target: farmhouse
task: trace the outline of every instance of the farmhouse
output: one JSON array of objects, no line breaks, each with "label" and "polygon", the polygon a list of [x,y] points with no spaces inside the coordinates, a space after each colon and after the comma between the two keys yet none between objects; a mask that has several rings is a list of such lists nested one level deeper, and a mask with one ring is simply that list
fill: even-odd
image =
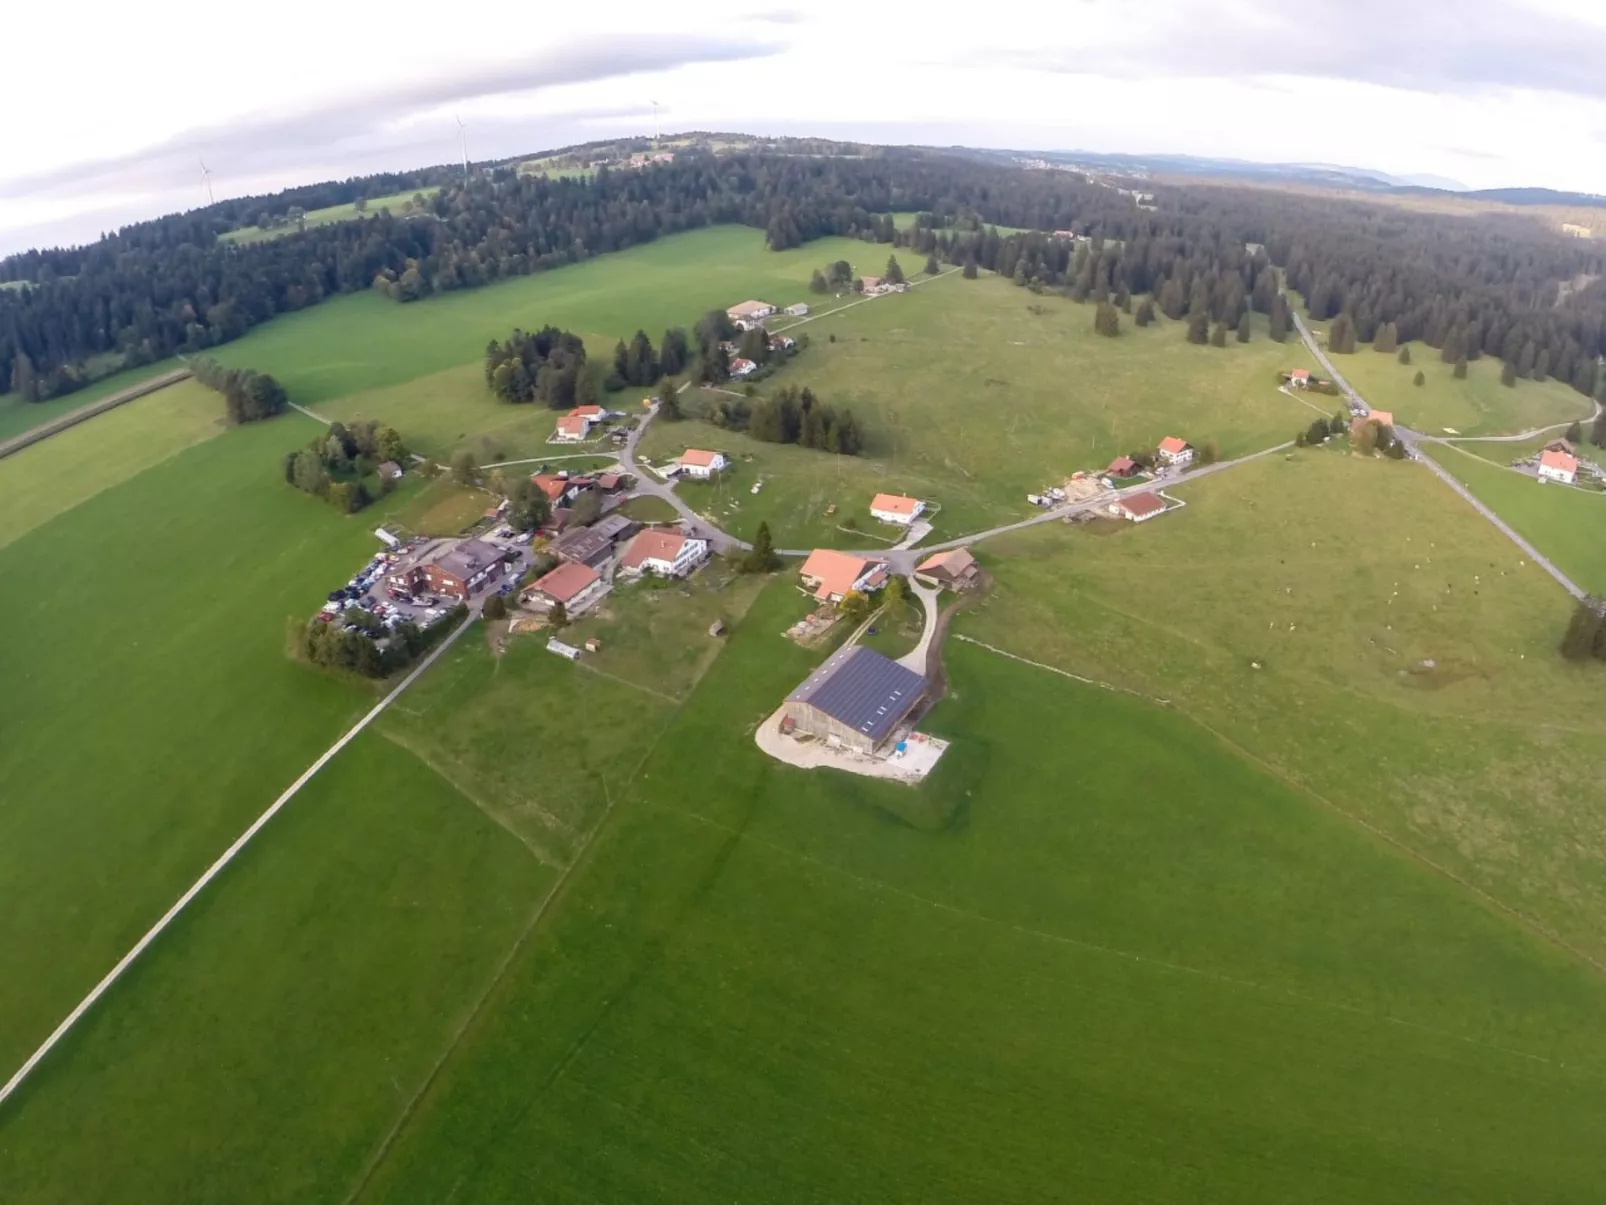
[{"label": "farmhouse", "polygon": [[884,562],[830,549],[816,549],[806,559],[800,571],[802,587],[822,602],[840,602],[849,592],[874,590],[884,582],[886,577]]},{"label": "farmhouse", "polygon": [[1288,384],[1300,388],[1307,388],[1312,382],[1312,373],[1307,369],[1300,368],[1292,370],[1287,373]]},{"label": "farmhouse", "polygon": [[589,435],[590,423],[582,416],[570,414],[559,418],[552,439],[559,442],[581,442]]},{"label": "farmhouse", "polygon": [[551,505],[555,508],[570,504],[590,487],[589,479],[539,473],[531,476],[532,482],[545,493]]},{"label": "farmhouse", "polygon": [[696,449],[686,449],[678,462],[681,473],[685,476],[696,479],[707,479],[724,470],[730,465],[727,459],[721,452]]},{"label": "farmhouse", "polygon": [[1119,456],[1111,462],[1106,471],[1107,475],[1116,478],[1128,478],[1137,474],[1141,467],[1130,456]]},{"label": "farmhouse", "polygon": [[1174,466],[1190,463],[1194,457],[1194,450],[1192,446],[1180,438],[1168,436],[1161,441],[1157,449],[1157,456],[1162,463]]},{"label": "farmhouse", "polygon": [[611,559],[616,541],[627,537],[635,532],[639,525],[625,515],[613,514],[601,519],[589,527],[566,532],[549,546],[549,550],[561,560],[581,563],[600,571]]},{"label": "farmhouse", "polygon": [[792,337],[782,334],[777,334],[770,337],[768,341],[768,346],[771,352],[790,351],[796,348],[796,341]]},{"label": "farmhouse", "polygon": [[788,696],[783,706],[782,727],[821,738],[831,744],[842,745],[865,755],[881,748],[924,699],[927,681],[919,674],[866,647],[856,645],[837,651]]},{"label": "farmhouse", "polygon": [[755,361],[741,357],[736,357],[730,360],[729,371],[731,379],[736,380],[744,379],[756,370],[758,366]]},{"label": "farmhouse", "polygon": [[588,423],[593,424],[603,421],[606,416],[606,411],[599,405],[583,405],[572,409],[567,413],[571,417],[577,417],[584,418]]},{"label": "farmhouse", "polygon": [[428,548],[417,558],[402,563],[390,578],[390,584],[409,593],[423,590],[464,602],[473,594],[502,576],[505,569],[501,550],[483,541],[471,539],[456,543],[446,541]]},{"label": "farmhouse", "polygon": [[1145,492],[1123,498],[1111,505],[1110,510],[1115,516],[1135,522],[1144,522],[1164,512],[1166,508],[1165,501],[1153,493]]},{"label": "farmhouse", "polygon": [[619,573],[632,576],[650,573],[662,577],[684,577],[707,559],[710,544],[704,539],[688,537],[676,531],[657,529],[639,532],[627,547],[619,563]]},{"label": "farmhouse", "polygon": [[733,322],[746,321],[752,323],[766,318],[776,313],[776,307],[769,303],[758,300],[748,300],[731,307],[726,312],[729,319]]},{"label": "farmhouse", "polygon": [[928,557],[915,568],[915,578],[921,584],[936,588],[967,589],[976,584],[980,574],[980,567],[967,548],[957,548]]},{"label": "farmhouse", "polygon": [[525,590],[523,601],[546,610],[561,602],[569,614],[575,614],[599,599],[605,591],[605,584],[595,569],[582,563],[572,561],[560,565],[546,574]]},{"label": "farmhouse", "polygon": [[404,470],[397,462],[388,460],[379,464],[376,471],[381,478],[393,481],[402,477]]},{"label": "farmhouse", "polygon": [[904,496],[877,493],[872,500],[870,509],[873,517],[883,522],[906,526],[910,525],[925,509],[925,503],[920,500]]},{"label": "farmhouse", "polygon": [[1552,480],[1567,484],[1575,484],[1578,462],[1577,457],[1567,452],[1548,448],[1541,455],[1538,465],[1538,475],[1541,480]]}]

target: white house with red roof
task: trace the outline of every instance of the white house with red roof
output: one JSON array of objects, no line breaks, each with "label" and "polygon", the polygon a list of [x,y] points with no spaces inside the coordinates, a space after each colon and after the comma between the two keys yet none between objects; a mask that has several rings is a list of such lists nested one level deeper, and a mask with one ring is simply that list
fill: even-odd
[{"label": "white house with red roof", "polygon": [[1578,465],[1577,457],[1560,449],[1550,448],[1541,453],[1537,471],[1541,481],[1552,480],[1566,484],[1575,484]]},{"label": "white house with red roof", "polygon": [[1288,371],[1288,384],[1301,388],[1309,387],[1313,374],[1307,369],[1299,368]]},{"label": "white house with red roof", "polygon": [[1140,523],[1162,514],[1167,509],[1165,501],[1156,494],[1148,491],[1123,497],[1110,506],[1111,513],[1118,517]]},{"label": "white house with red roof", "polygon": [[688,448],[677,461],[682,475],[694,479],[707,479],[729,467],[729,461],[721,452]]},{"label": "white house with red roof", "polygon": [[582,442],[588,437],[591,423],[584,417],[572,413],[558,418],[552,440],[559,442]]},{"label": "white house with red roof", "polygon": [[625,576],[655,575],[668,578],[686,576],[706,560],[709,553],[709,541],[666,529],[649,529],[639,533],[631,540],[618,564],[618,572]]},{"label": "white house with red roof", "polygon": [[905,496],[878,493],[873,497],[870,508],[872,516],[880,521],[907,527],[924,511],[926,505],[923,501]]},{"label": "white house with red roof", "polygon": [[884,561],[830,549],[815,549],[806,560],[800,570],[800,580],[803,587],[821,602],[839,602],[850,592],[865,592],[876,589],[886,581],[886,567]]},{"label": "white house with red roof", "polygon": [[593,604],[607,592],[606,583],[594,568],[581,562],[574,561],[561,564],[543,576],[526,589],[523,596],[525,602],[547,610],[561,602],[569,615],[573,616]]},{"label": "white house with red roof", "polygon": [[1164,464],[1174,466],[1183,465],[1192,461],[1194,457],[1194,450],[1192,446],[1180,438],[1169,436],[1161,440],[1157,449],[1157,458]]}]

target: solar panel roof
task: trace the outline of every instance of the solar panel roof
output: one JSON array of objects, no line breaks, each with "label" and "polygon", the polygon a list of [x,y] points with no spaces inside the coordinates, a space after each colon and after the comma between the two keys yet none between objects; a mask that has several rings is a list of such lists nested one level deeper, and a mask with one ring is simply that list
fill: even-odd
[{"label": "solar panel roof", "polygon": [[858,645],[833,654],[788,697],[788,701],[805,702],[877,742],[884,738],[920,697],[926,684],[922,676],[870,649]]}]

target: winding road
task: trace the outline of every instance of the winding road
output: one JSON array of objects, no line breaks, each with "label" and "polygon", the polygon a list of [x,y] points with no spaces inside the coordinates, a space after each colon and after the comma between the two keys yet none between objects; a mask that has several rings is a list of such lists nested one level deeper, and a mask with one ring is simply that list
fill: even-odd
[{"label": "winding road", "polygon": [[[1491,509],[1474,496],[1466,486],[1433,458],[1422,453],[1417,446],[1421,442],[1448,443],[1447,439],[1428,436],[1397,424],[1394,433],[1406,446],[1412,460],[1425,465],[1479,513],[1514,543],[1532,560],[1549,574],[1575,599],[1584,599],[1587,593]],[[1333,365],[1300,315],[1291,309],[1295,324],[1306,347],[1347,398],[1370,410],[1366,402]],[[1555,427],[1546,427],[1514,436],[1483,437],[1492,441],[1514,442],[1533,437]]]}]

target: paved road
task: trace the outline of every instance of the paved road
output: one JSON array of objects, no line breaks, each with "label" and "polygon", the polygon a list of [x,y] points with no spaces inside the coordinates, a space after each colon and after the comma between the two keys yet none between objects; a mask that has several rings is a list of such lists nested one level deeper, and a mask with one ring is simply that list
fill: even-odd
[{"label": "paved road", "polygon": [[[1585,598],[1587,593],[1491,509],[1474,496],[1451,472],[1419,450],[1417,444],[1423,441],[1446,442],[1397,425],[1394,432],[1406,445],[1413,459],[1427,467],[1549,574],[1572,596],[1579,599]],[[1333,366],[1300,316],[1293,313],[1295,324],[1306,346],[1348,398],[1366,406],[1365,401]],[[1516,440],[1532,437],[1538,431],[1510,437],[1489,437]]]}]

